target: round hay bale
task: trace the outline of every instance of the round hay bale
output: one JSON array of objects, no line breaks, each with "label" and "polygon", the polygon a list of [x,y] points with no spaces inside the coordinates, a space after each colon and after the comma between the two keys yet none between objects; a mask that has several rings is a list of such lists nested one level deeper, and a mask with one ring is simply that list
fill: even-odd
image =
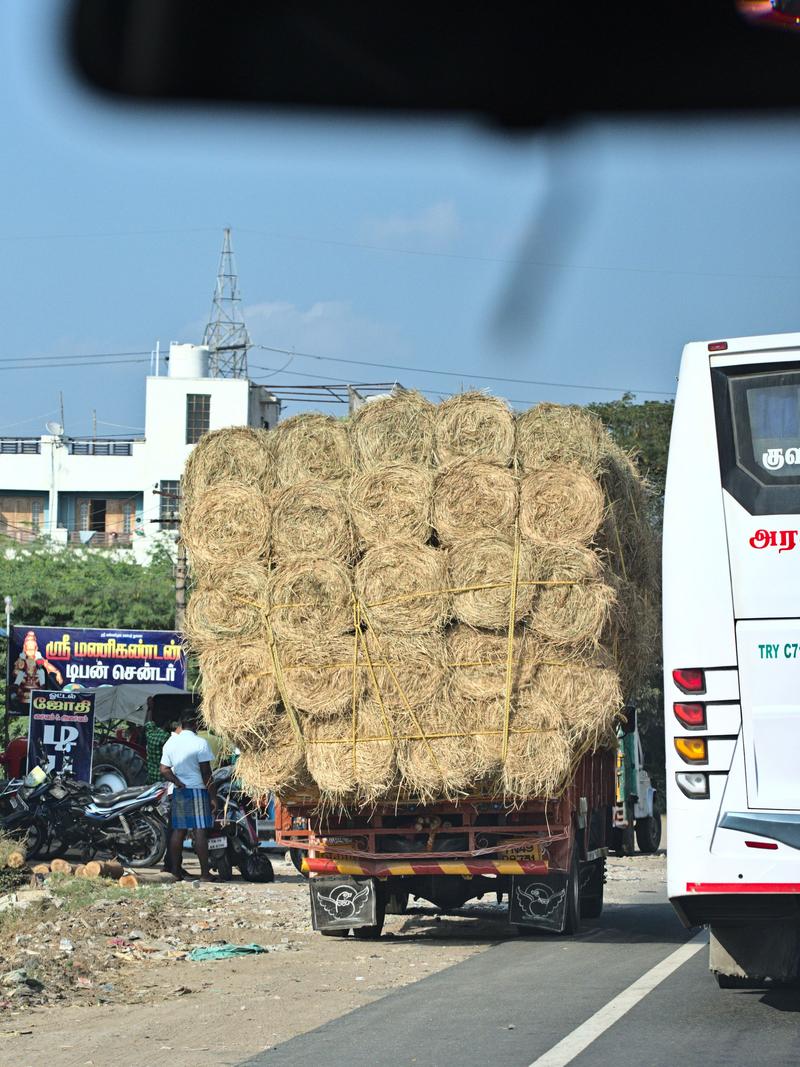
[{"label": "round hay bale", "polygon": [[510,536],[517,516],[518,490],[516,479],[511,470],[499,464],[483,460],[461,459],[449,464],[436,474],[433,493],[433,521],[440,543],[446,545],[470,536],[491,535]]},{"label": "round hay bale", "polygon": [[371,468],[353,478],[349,487],[349,504],[353,522],[362,543],[371,544],[396,538],[427,543],[432,533],[431,514],[433,487],[433,474],[426,468],[406,463],[392,463]]},{"label": "round hay bale", "polygon": [[574,652],[590,651],[598,646],[615,602],[614,589],[601,580],[601,567],[597,556],[590,550],[575,545],[542,543],[534,546],[539,566],[553,584],[547,584],[540,587],[535,606],[527,623],[536,637],[552,646],[570,649]]},{"label": "round hay bale", "polygon": [[181,486],[184,507],[190,507],[195,500],[210,488],[231,483],[240,484],[264,493],[270,492],[276,484],[275,458],[272,443],[272,435],[266,430],[247,427],[227,427],[203,435],[188,457],[183,474]]},{"label": "round hay bale", "polygon": [[[292,706],[303,712],[308,721],[333,718],[352,707],[354,688],[353,670],[354,636],[333,636],[310,631],[279,643],[278,652],[283,672],[285,692]],[[361,656],[355,674],[355,693],[358,700],[365,687],[365,671]]]},{"label": "round hay bale", "polygon": [[508,466],[513,461],[515,442],[514,416],[506,402],[480,391],[470,391],[452,396],[439,405],[436,413],[434,446],[436,459],[439,465],[443,465],[455,459],[464,457],[484,459]]},{"label": "round hay bale", "polygon": [[616,594],[616,607],[610,618],[603,640],[609,649],[620,675],[621,683],[625,696],[630,699],[636,695],[652,669],[653,649],[660,647],[661,639],[659,606],[631,582],[615,578],[612,583]]},{"label": "round hay bale", "polygon": [[236,765],[238,777],[247,793],[252,797],[257,798],[271,792],[279,798],[299,786],[305,785],[308,780],[303,746],[299,743],[286,714],[279,714],[267,742],[256,747],[243,748]]},{"label": "round hay bale", "polygon": [[221,640],[200,654],[199,665],[202,681],[202,713],[208,727],[234,745],[255,745],[269,736],[275,725],[279,694],[268,644],[264,640],[247,644],[234,640]]},{"label": "round hay bale", "polygon": [[273,433],[278,484],[286,487],[310,479],[333,481],[344,479],[352,472],[352,452],[347,423],[333,416],[320,413],[301,413],[279,423]]},{"label": "round hay bale", "polygon": [[648,589],[651,595],[656,596],[660,581],[660,557],[652,520],[653,506],[649,489],[639,473],[633,458],[610,441],[604,456],[600,480],[608,501],[606,517],[598,542],[607,555],[611,569],[625,580],[630,580]]},{"label": "round hay bale", "polygon": [[277,492],[272,500],[271,544],[273,557],[278,560],[304,553],[337,560],[349,561],[353,552],[353,537],[344,495],[339,487],[317,480],[309,480],[285,488]]},{"label": "round hay bale", "polygon": [[575,756],[568,734],[560,727],[558,711],[547,699],[533,696],[516,708],[512,720],[507,753],[502,772],[502,791],[506,797],[520,802],[532,797],[545,799],[558,798],[568,785]]},{"label": "round hay bale", "polygon": [[270,577],[270,620],[274,636],[280,640],[302,640],[309,634],[333,636],[346,633],[353,628],[352,582],[349,569],[339,562],[315,556],[300,555],[284,558]]},{"label": "round hay bale", "polygon": [[608,667],[570,663],[562,666],[544,665],[537,670],[534,685],[522,694],[519,704],[519,716],[524,719],[529,707],[536,707],[538,702],[544,701],[557,715],[560,729],[568,735],[576,753],[589,746],[593,748],[615,743],[615,727],[623,702],[623,694],[617,670]]},{"label": "round hay bale", "polygon": [[360,655],[361,669],[366,690],[377,704],[376,684],[385,707],[400,711],[408,705],[415,708],[433,702],[441,691],[447,672],[445,637],[440,633],[394,635],[390,638],[378,638],[368,631],[362,635],[363,648]]},{"label": "round hay bale", "polygon": [[367,551],[356,567],[355,582],[357,595],[369,619],[379,634],[412,634],[440,629],[449,617],[450,605],[445,555],[433,548],[409,541],[395,540],[375,545]]},{"label": "round hay bale", "polygon": [[593,540],[603,521],[605,506],[603,491],[597,481],[581,469],[556,465],[546,470],[529,472],[520,480],[519,527],[523,537],[548,541],[587,544]]},{"label": "round hay bale", "polygon": [[268,573],[262,561],[253,560],[241,562],[215,572],[213,584],[199,584],[190,597],[186,612],[184,630],[191,649],[198,652],[212,648],[220,641],[232,639],[248,642],[263,636],[268,602]]},{"label": "round hay bale", "polygon": [[[455,618],[471,626],[493,630],[508,629],[511,600],[511,586],[514,568],[514,544],[510,539],[498,536],[486,536],[467,539],[454,543],[447,552]],[[540,596],[539,587],[530,583],[543,577],[537,568],[537,558],[525,542],[520,545],[515,622],[519,622],[531,612],[536,599]]]},{"label": "round hay bale", "polygon": [[358,408],[351,422],[351,436],[357,468],[363,471],[390,463],[430,466],[433,461],[435,406],[419,392],[401,389],[388,396],[369,401]]},{"label": "round hay bale", "polygon": [[[481,631],[460,623],[448,630],[446,634],[450,698],[465,701],[492,701],[503,697],[506,687],[508,639],[506,634]],[[532,635],[526,627],[518,626],[515,630],[513,646],[512,695],[522,686],[530,684],[535,668],[535,662]]]},{"label": "round hay bale", "polygon": [[579,467],[594,477],[600,467],[602,457],[607,448],[609,438],[599,417],[581,407],[541,403],[516,416],[516,453],[519,466],[525,471],[549,469],[554,464]]},{"label": "round hay bale", "polygon": [[470,791],[491,794],[495,792],[497,779],[502,770],[503,726],[505,718],[505,700],[495,695],[490,699],[469,700],[460,698],[451,687],[442,701],[442,710],[447,722],[458,723],[466,735],[458,740],[461,760]]},{"label": "round hay bale", "polygon": [[470,765],[471,738],[465,736],[466,724],[453,720],[451,709],[438,701],[434,705],[416,710],[413,717],[409,715],[398,715],[398,722],[405,738],[399,742],[397,750],[397,764],[402,789],[424,802],[431,802],[442,798],[453,799],[465,794],[474,782]]},{"label": "round hay bale", "polygon": [[266,501],[259,491],[247,486],[230,483],[216,486],[199,495],[185,513],[181,530],[181,537],[188,551],[191,562],[198,575],[220,570],[242,560],[266,559],[268,552],[270,521],[270,512]]},{"label": "round hay bale", "polygon": [[359,703],[355,726],[357,741],[353,742],[353,719],[351,714],[342,714],[333,720],[315,722],[307,727],[307,759],[308,769],[320,792],[323,802],[333,807],[343,807],[357,799],[359,803],[373,802],[385,796],[395,782],[396,774],[394,746],[379,708],[369,701]]}]

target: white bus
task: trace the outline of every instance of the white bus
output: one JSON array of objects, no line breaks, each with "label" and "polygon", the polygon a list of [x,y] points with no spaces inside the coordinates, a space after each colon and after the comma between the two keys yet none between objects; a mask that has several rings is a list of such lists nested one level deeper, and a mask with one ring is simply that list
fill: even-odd
[{"label": "white bus", "polygon": [[800,333],[690,343],[683,350],[669,454],[665,502],[663,557],[663,607],[668,838],[668,894],[685,924],[711,926],[710,966],[724,986],[765,978],[788,979],[800,974]]}]

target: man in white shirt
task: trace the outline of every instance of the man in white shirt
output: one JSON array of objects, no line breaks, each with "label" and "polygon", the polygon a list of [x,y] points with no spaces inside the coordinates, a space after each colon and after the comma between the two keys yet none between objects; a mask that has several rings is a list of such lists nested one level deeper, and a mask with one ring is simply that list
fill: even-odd
[{"label": "man in white shirt", "polygon": [[209,870],[208,851],[208,831],[213,825],[213,812],[216,807],[216,798],[211,769],[213,755],[207,742],[195,733],[194,711],[190,711],[184,719],[177,724],[174,731],[163,747],[160,769],[163,778],[173,783],[175,787],[172,794],[170,852],[171,871],[178,880],[188,877],[182,866],[183,841],[187,830],[195,830],[195,848],[201,867],[201,880],[213,881]]}]

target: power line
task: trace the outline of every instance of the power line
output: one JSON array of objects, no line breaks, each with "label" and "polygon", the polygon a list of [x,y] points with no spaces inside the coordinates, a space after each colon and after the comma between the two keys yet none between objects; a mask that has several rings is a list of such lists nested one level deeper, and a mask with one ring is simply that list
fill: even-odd
[{"label": "power line", "polygon": [[150,350],[138,350],[138,351],[81,353],[23,356],[9,357],[0,357],[0,363],[21,362],[33,362],[57,360],[128,357],[137,356],[143,357],[152,355]]},{"label": "power line", "polygon": [[642,394],[665,396],[674,396],[672,392],[643,389],[614,387],[524,379],[484,375],[468,371],[448,371],[379,362],[324,356],[312,353],[300,352],[264,345],[256,345],[257,348],[281,354],[318,360],[322,361],[398,370],[414,373],[433,374],[461,379],[529,385],[540,387],[552,387],[596,391]]},{"label": "power line", "polygon": [[[40,363],[36,363],[36,369],[55,368],[65,368],[83,366],[98,366],[113,367],[128,364],[143,364],[149,362],[149,355],[147,359],[139,358],[135,359],[107,360],[95,360],[70,362]],[[23,364],[8,366],[0,366],[0,372],[7,371],[16,371],[30,369],[28,364]]]}]

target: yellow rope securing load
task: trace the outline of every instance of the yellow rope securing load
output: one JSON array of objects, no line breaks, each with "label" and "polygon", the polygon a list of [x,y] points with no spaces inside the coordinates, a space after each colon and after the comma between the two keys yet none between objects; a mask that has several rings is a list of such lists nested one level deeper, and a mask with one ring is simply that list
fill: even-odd
[{"label": "yellow rope securing load", "polygon": [[407,798],[423,802],[482,794],[513,802],[560,795],[583,753],[612,744],[620,708],[640,684],[658,637],[658,555],[649,519],[649,495],[631,458],[614,445],[597,419],[581,409],[542,405],[515,417],[504,402],[481,393],[461,394],[438,406],[401,390],[361,409],[352,421],[317,415],[295,416],[272,431],[217,430],[199,444],[186,470],[191,499],[183,520],[194,588],[187,613],[186,642],[199,656],[204,713],[209,726],[241,749],[240,774],[253,792],[314,791],[323,805],[347,810]]}]

